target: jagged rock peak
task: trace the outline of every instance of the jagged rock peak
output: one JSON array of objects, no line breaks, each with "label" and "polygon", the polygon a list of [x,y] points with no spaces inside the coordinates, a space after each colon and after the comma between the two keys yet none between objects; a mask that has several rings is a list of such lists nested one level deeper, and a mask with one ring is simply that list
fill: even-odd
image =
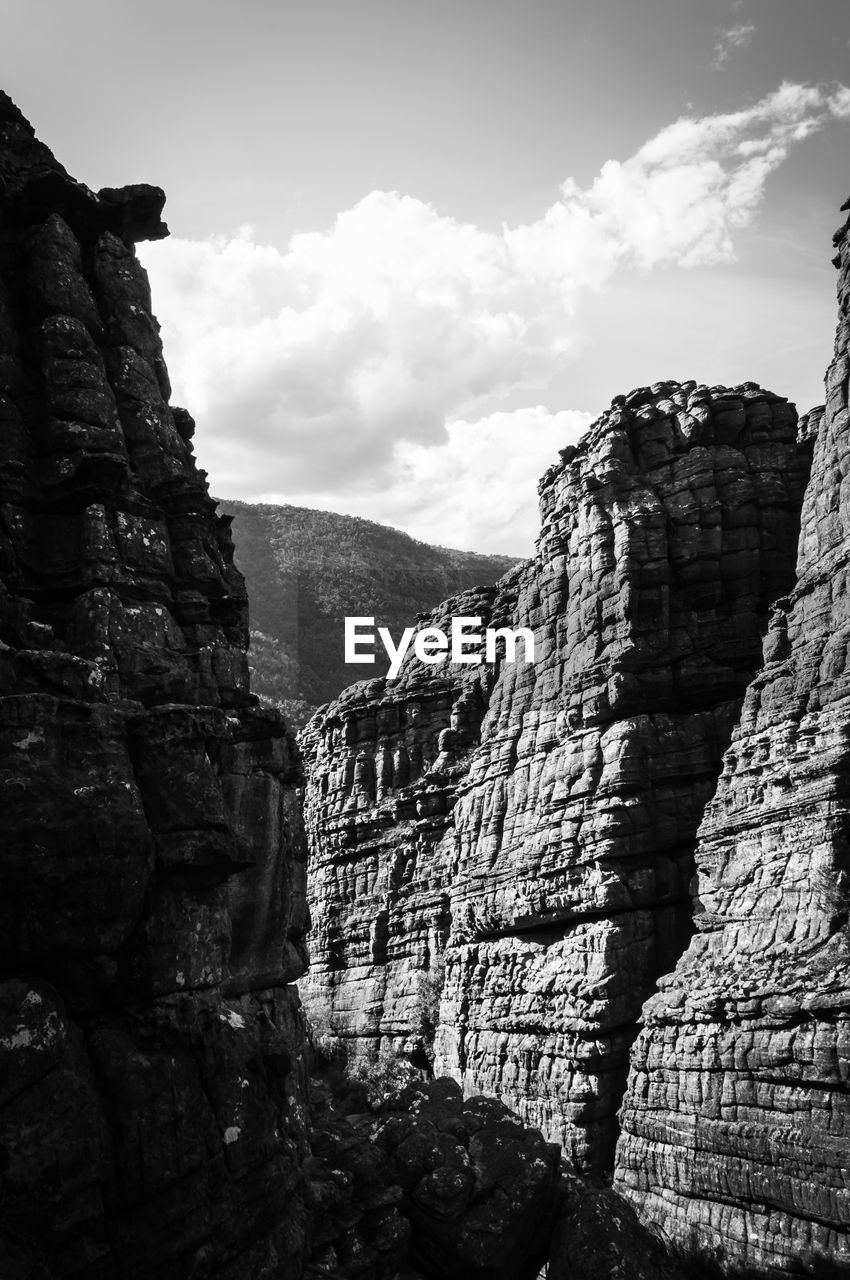
[{"label": "jagged rock peak", "polygon": [[[668,446],[672,452],[682,452],[704,441],[723,442],[724,429],[729,443],[735,439],[735,424],[741,424],[740,412],[743,405],[760,402],[786,404],[788,399],[763,389],[757,383],[749,382],[734,387],[708,386],[692,381],[663,381],[613,397],[610,407],[595,420],[578,443],[560,450],[560,462],[550,467],[538,483],[539,492],[550,485],[566,466],[578,462],[604,459],[606,455],[616,457],[616,441],[638,444],[648,422],[672,419],[675,424]],[[639,463],[652,465],[652,459],[641,459]]]},{"label": "jagged rock peak", "polygon": [[61,215],[82,244],[93,243],[103,232],[110,231],[127,243],[164,238],[170,233],[160,217],[166,196],[161,188],[145,184],[135,184],[119,188],[105,188],[96,193],[71,177],[46,146],[37,139],[32,126],[5,92],[0,89],[0,204],[4,224],[18,228],[37,225],[52,213]]}]

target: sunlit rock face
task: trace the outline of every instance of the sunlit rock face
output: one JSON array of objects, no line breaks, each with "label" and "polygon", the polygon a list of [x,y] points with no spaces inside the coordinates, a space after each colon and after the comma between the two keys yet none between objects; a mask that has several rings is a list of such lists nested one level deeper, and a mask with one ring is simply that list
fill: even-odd
[{"label": "sunlit rock face", "polygon": [[617,1155],[617,1183],[645,1215],[677,1239],[759,1273],[776,1274],[811,1264],[819,1275],[832,1265],[850,1267],[850,1098],[850,852],[850,670],[850,543],[848,383],[850,323],[850,246],[847,224],[838,232],[839,319],[825,409],[808,416],[805,434],[816,437],[811,479],[804,501],[795,586],[776,602],[764,648],[764,666],[750,684],[715,794],[702,823],[696,859],[695,934],[688,949],[643,1010],[644,1025],[634,1048]]},{"label": "sunlit rock face", "polygon": [[135,256],[134,241],[164,235],[162,191],[146,186],[93,193],[67,175],[6,96],[0,95],[0,784],[3,800],[0,858],[0,1128],[3,1148],[0,1273],[13,1278],[221,1276],[241,1280],[298,1273],[304,1252],[302,1025],[293,981],[304,971],[306,917],[299,761],[279,716],[257,709],[246,682],[247,604],[228,533],[193,459],[189,413],[173,406],[146,277]]},{"label": "sunlit rock face", "polygon": [[397,680],[356,684],[318,713],[304,734],[310,770],[306,815],[311,845],[312,967],[306,994],[311,1009],[366,1055],[387,1043],[459,1080],[468,1093],[495,1093],[587,1167],[610,1169],[628,1058],[642,1004],[689,943],[694,842],[748,683],[757,669],[771,602],[790,588],[810,447],[797,439],[797,415],[790,403],[751,384],[730,389],[662,382],[620,398],[540,482],[542,527],[536,556],[492,588],[447,601],[420,624],[446,627],[451,615],[481,616],[483,626],[530,627],[536,638],[535,662],[425,665],[409,654]]}]

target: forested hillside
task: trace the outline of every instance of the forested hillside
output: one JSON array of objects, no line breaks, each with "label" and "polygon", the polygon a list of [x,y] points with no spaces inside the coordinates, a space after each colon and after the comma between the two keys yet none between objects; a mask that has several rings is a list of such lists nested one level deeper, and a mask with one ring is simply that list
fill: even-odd
[{"label": "forested hillside", "polygon": [[359,518],[304,508],[220,500],[220,511],[234,517],[233,528],[237,564],[246,578],[250,605],[252,690],[265,702],[282,707],[294,728],[303,725],[315,709],[356,680],[384,675],[388,666],[383,649],[378,645],[375,665],[346,665],[344,658],[344,617],[358,615],[375,616],[376,626],[388,626],[396,640],[404,627],[440,600],[473,586],[491,584],[517,562],[515,557],[481,554],[428,545],[392,528]]}]

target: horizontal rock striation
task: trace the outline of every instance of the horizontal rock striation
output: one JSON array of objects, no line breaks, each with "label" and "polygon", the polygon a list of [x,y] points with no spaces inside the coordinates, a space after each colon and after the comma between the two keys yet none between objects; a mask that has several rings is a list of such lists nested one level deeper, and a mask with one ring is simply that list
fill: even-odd
[{"label": "horizontal rock striation", "polygon": [[[450,890],[443,836],[453,832],[453,805],[479,734],[494,679],[493,669],[479,665],[428,666],[408,658],[397,681],[381,679],[354,684],[319,713],[302,733],[302,747],[309,762],[305,815],[310,844],[310,971],[299,986],[315,1022],[343,1037],[351,1053],[376,1051],[384,1041],[425,1069],[431,1058],[443,976],[442,962],[451,923]],[[452,616],[481,616],[486,625],[508,625],[516,604],[516,586],[522,571],[513,571],[499,586],[463,592],[418,621],[450,630]]]},{"label": "horizontal rock striation", "polygon": [[443,626],[451,615],[480,615],[485,626],[529,626],[536,636],[536,662],[426,666],[409,655],[397,680],[357,684],[319,712],[303,735],[311,765],[306,810],[311,848],[312,967],[306,994],[313,1014],[367,1053],[387,1044],[460,1080],[467,1092],[496,1094],[588,1168],[610,1167],[629,1050],[643,1001],[685,948],[691,931],[690,883],[696,830],[714,786],[747,684],[758,666],[771,602],[790,587],[810,447],[797,441],[794,406],[752,384],[731,389],[660,382],[619,398],[541,482],[542,527],[536,556],[491,589],[450,599],[420,624]]},{"label": "horizontal rock striation", "polygon": [[850,638],[850,533],[846,488],[850,438],[847,373],[850,366],[850,245],[847,223],[838,234],[839,320],[825,408],[806,417],[806,434],[816,434],[812,474],[803,509],[795,586],[775,605],[764,649],[764,667],[751,683],[715,795],[702,822],[697,857],[696,934],[682,959],[643,1010],[644,1026],[634,1048],[617,1157],[617,1183],[643,1214],[681,1243],[757,1274],[782,1274],[810,1264],[817,1275],[850,1268],[850,934],[850,677],[846,655]]},{"label": "horizontal rock striation", "polygon": [[278,715],[258,708],[246,680],[247,604],[226,521],[219,517],[192,455],[190,415],[169,405],[170,390],[145,274],[134,255],[134,241],[163,235],[161,190],[142,186],[94,193],[68,176],[7,97],[0,95],[0,782],[4,803],[0,872],[0,1133],[2,1137],[0,1271],[6,1277],[148,1280],[211,1275],[242,1280],[297,1273],[305,1252],[302,1027],[294,981],[305,969],[305,893],[299,759]]}]

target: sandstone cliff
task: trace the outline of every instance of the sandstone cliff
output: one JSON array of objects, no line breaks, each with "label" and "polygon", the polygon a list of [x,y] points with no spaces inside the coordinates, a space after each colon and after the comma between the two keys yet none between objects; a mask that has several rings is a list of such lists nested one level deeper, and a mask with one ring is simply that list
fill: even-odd
[{"label": "sandstone cliff", "polygon": [[811,1265],[818,1274],[850,1264],[850,934],[850,678],[847,655],[850,638],[850,534],[848,497],[850,326],[850,242],[847,223],[838,234],[839,320],[823,421],[807,424],[816,435],[811,481],[804,501],[795,586],[775,605],[764,649],[765,664],[749,688],[713,801],[705,812],[697,851],[696,934],[679,963],[644,1009],[644,1027],[635,1045],[617,1158],[617,1181],[644,1214],[679,1241],[715,1254],[726,1263],[773,1274]]},{"label": "sandstone cliff", "polygon": [[[677,1241],[764,1274],[848,1264],[848,756],[846,463],[850,252],[846,227],[839,237],[841,315],[826,410],[797,424],[792,405],[750,384],[731,390],[665,383],[622,397],[542,481],[538,555],[499,582],[446,600],[421,625],[477,614],[484,625],[533,627],[538,663],[429,667],[409,657],[398,679],[351,687],[310,723],[308,816],[314,853],[315,969],[306,988],[313,1009],[365,1057],[387,1045],[513,1105],[592,1168],[609,1167],[632,1045],[617,1164],[618,1188]],[[11,1280],[277,1280],[335,1273],[378,1280],[413,1261],[417,1276],[514,1280],[539,1253],[559,1204],[557,1153],[499,1104],[442,1081],[394,1100],[381,1116],[326,1116],[309,1155],[302,1022],[293,985],[307,964],[300,759],[282,721],[248,693],[246,600],[229,533],[192,458],[192,418],[169,404],[169,382],[135,241],[163,235],[161,191],[142,186],[93,193],[66,174],[7,97],[0,94],[0,876],[0,1275]],[[573,1185],[551,1273],[593,1277],[614,1266],[654,1278],[679,1274],[616,1196]],[[816,454],[793,572],[800,503],[814,441]]]},{"label": "sandstone cliff", "polygon": [[796,439],[796,412],[786,401],[749,383],[731,390],[665,382],[620,398],[541,481],[542,526],[536,557],[493,587],[451,598],[420,623],[444,626],[451,615],[481,616],[484,626],[529,626],[537,639],[537,662],[426,666],[409,656],[397,680],[358,683],[318,713],[303,734],[311,769],[306,812],[311,848],[311,970],[304,993],[315,1018],[326,1021],[363,1056],[387,1045],[460,1080],[467,1092],[495,1093],[589,1168],[610,1168],[629,1051],[643,1002],[686,947],[691,931],[690,883],[697,827],[716,780],[747,685],[758,666],[771,602],[790,588],[809,449]]},{"label": "sandstone cliff", "polygon": [[67,175],[6,96],[0,95],[0,777],[4,804],[0,870],[0,1128],[3,1149],[0,1270],[5,1280],[78,1276],[128,1280],[213,1275],[241,1280],[300,1273],[305,1243],[302,1029],[293,980],[305,969],[304,853],[298,794],[302,775],[293,744],[277,714],[259,709],[247,690],[247,603],[225,519],[219,518],[191,454],[192,418],[169,404],[169,386],[146,279],[132,248],[136,240],[163,236],[161,190],[142,186],[93,193]]}]

